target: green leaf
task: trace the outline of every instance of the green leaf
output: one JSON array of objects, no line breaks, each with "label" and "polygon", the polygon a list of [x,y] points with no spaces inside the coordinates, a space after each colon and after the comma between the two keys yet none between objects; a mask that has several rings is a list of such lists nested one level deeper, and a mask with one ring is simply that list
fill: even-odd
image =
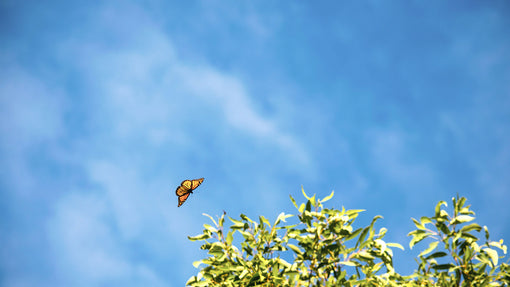
[{"label": "green leaf", "polygon": [[442,232],[446,235],[450,235],[450,231],[451,232],[448,228],[447,225],[441,222],[437,224],[436,223],[436,227]]},{"label": "green leaf", "polygon": [[466,201],[466,198],[465,197],[461,197],[459,200],[458,205],[461,210],[464,205]]},{"label": "green leaf", "polygon": [[356,215],[356,216],[360,213],[365,211],[367,210],[361,209],[355,209],[353,210],[349,210],[345,211],[345,215],[346,214],[350,217],[354,215]]},{"label": "green leaf", "polygon": [[199,265],[204,263],[200,260],[199,261],[195,261],[191,264],[196,268],[198,268]]},{"label": "green leaf", "polygon": [[502,239],[498,242],[490,242],[489,245],[495,247],[496,247],[503,251],[504,254],[508,253],[507,252],[507,246],[503,244],[503,239]]},{"label": "green leaf", "polygon": [[231,244],[233,240],[233,232],[235,231],[230,231],[227,233],[226,242],[228,245],[232,245]]},{"label": "green leaf", "polygon": [[473,223],[468,225],[467,225],[461,228],[460,231],[462,233],[466,233],[470,231],[475,230],[478,232],[483,228],[479,225],[475,223]]},{"label": "green leaf", "polygon": [[219,219],[218,225],[220,228],[223,227],[225,219],[225,215],[226,213],[224,210],[224,212]]},{"label": "green leaf", "polygon": [[[185,285],[187,286],[192,284],[192,283],[199,282],[199,278],[198,280],[196,276],[192,276],[186,283]],[[198,286],[194,284],[192,285],[194,286]]]},{"label": "green leaf", "polygon": [[310,200],[310,198],[306,193],[304,190],[303,186],[302,185],[301,189],[304,196],[307,200]]},{"label": "green leaf", "polygon": [[264,223],[267,224],[268,227],[271,228],[271,226],[269,222],[264,216],[260,215],[259,217],[259,221],[262,229],[262,226]]},{"label": "green leaf", "polygon": [[240,279],[242,279],[249,273],[248,269],[244,269],[240,275],[239,276]]},{"label": "green leaf", "polygon": [[339,263],[347,266],[351,266],[354,267],[359,266],[359,263],[351,261],[340,261]]},{"label": "green leaf", "polygon": [[285,260],[281,258],[277,258],[278,262],[286,268],[290,268],[291,266],[291,264],[286,261]]},{"label": "green leaf", "polygon": [[424,216],[420,218],[420,221],[423,226],[425,226],[427,224],[432,223],[432,220],[429,218]]},{"label": "green leaf", "polygon": [[234,223],[230,228],[233,229],[244,229],[245,227],[245,222],[244,222],[240,220],[236,220],[230,217],[228,217],[231,222]]},{"label": "green leaf", "polygon": [[436,270],[447,270],[453,267],[454,267],[454,265],[450,263],[446,264],[434,265],[431,267]]},{"label": "green leaf", "polygon": [[421,230],[426,230],[426,229],[422,224],[422,223],[417,221],[416,219],[412,218],[412,220],[417,228]]},{"label": "green leaf", "polygon": [[448,218],[449,214],[444,210],[440,210],[439,213],[439,218],[444,219]]},{"label": "green leaf", "polygon": [[293,204],[296,208],[297,210],[298,208],[298,206],[294,198],[289,194],[289,196]]},{"label": "green leaf", "polygon": [[250,242],[250,244],[253,239],[253,234],[247,231],[240,230],[238,231],[242,234],[246,241]]},{"label": "green leaf", "polygon": [[360,228],[356,230],[345,237],[345,241],[351,240],[352,239],[358,235],[358,234],[364,229]]},{"label": "green leaf", "polygon": [[333,190],[330,195],[321,200],[322,204],[323,203],[331,199],[334,195],[334,190]]},{"label": "green leaf", "polygon": [[427,260],[434,258],[436,258],[443,257],[447,255],[447,253],[440,251],[442,252],[436,252],[426,257]]},{"label": "green leaf", "polygon": [[253,224],[256,224],[256,222],[251,219],[244,214],[241,214],[240,217],[244,220],[249,222]]},{"label": "green leaf", "polygon": [[316,199],[316,195],[315,194],[309,199],[309,203],[310,202],[312,206],[316,207],[317,205]]},{"label": "green leaf", "polygon": [[441,207],[441,205],[445,205],[445,207],[447,207],[447,203],[445,201],[442,201],[438,202],[438,203],[435,208],[435,216],[438,217],[440,213]]},{"label": "green leaf", "polygon": [[208,217],[213,221],[213,224],[214,222],[215,226],[219,226],[218,225],[214,219],[213,218],[213,217],[205,213],[201,214]]},{"label": "green leaf", "polygon": [[387,246],[391,247],[395,247],[400,249],[404,251],[405,251],[404,247],[400,244],[396,243],[387,243]]},{"label": "green leaf", "polygon": [[486,240],[489,240],[489,232],[487,227],[485,225],[483,228],[485,232],[485,236]]},{"label": "green leaf", "polygon": [[470,242],[477,241],[478,239],[477,237],[469,233],[463,233],[465,232],[461,233],[461,237]]},{"label": "green leaf", "polygon": [[493,264],[493,266],[497,266],[498,262],[498,254],[496,250],[489,248],[483,248],[482,250],[487,253],[487,254],[490,258]]},{"label": "green leaf", "polygon": [[361,251],[357,254],[359,258],[367,260],[371,260],[375,259],[375,257],[369,254],[367,251],[363,250]]},{"label": "green leaf", "polygon": [[439,242],[438,241],[434,241],[430,243],[428,248],[423,251],[419,254],[420,257],[425,255],[431,252],[432,251],[438,246]]},{"label": "green leaf", "polygon": [[375,239],[374,241],[379,247],[381,253],[384,253],[386,251],[387,245],[383,240],[379,239]]},{"label": "green leaf", "polygon": [[366,237],[368,233],[370,228],[366,227],[368,228],[364,228],[360,235],[356,244],[357,247],[360,243],[364,242]]},{"label": "green leaf", "polygon": [[194,241],[208,239],[212,237],[208,234],[204,233],[205,234],[201,234],[193,237],[188,236],[188,238],[190,241]]},{"label": "green leaf", "polygon": [[224,249],[220,246],[218,245],[214,245],[214,242],[213,245],[209,251],[208,253],[210,254],[218,257],[224,255],[225,253]]},{"label": "green leaf", "polygon": [[311,210],[311,205],[312,207],[311,202],[309,199],[306,203],[305,210],[306,211],[310,212]]},{"label": "green leaf", "polygon": [[286,219],[291,217],[294,215],[290,214],[286,214],[283,212],[281,212],[277,218],[274,224],[275,227],[279,222],[280,224],[280,221],[286,222]]},{"label": "green leaf", "polygon": [[217,231],[219,230],[215,228],[208,224],[203,224],[204,228],[205,228],[209,231],[213,233],[219,232]]},{"label": "green leaf", "polygon": [[303,252],[300,248],[293,244],[290,244],[290,243],[286,245],[292,250],[298,254],[302,254]]},{"label": "green leaf", "polygon": [[412,249],[414,245],[415,245],[426,238],[428,238],[430,235],[431,234],[422,230],[416,230],[414,231],[409,233],[408,236],[413,236],[409,244],[409,247]]},{"label": "green leaf", "polygon": [[469,222],[475,219],[474,217],[466,215],[458,215],[460,216],[456,216],[451,222],[451,224],[457,224],[462,223]]}]

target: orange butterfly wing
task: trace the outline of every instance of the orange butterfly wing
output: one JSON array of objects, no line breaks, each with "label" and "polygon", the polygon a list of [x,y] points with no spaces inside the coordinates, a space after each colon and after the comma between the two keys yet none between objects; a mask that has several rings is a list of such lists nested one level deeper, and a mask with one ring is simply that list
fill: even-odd
[{"label": "orange butterfly wing", "polygon": [[199,178],[201,179],[196,179],[191,181],[191,190],[193,190],[197,188],[204,180],[204,178]]},{"label": "orange butterfly wing", "polygon": [[176,194],[178,197],[178,207],[180,207],[187,199],[194,189],[195,189],[204,181],[204,177],[199,179],[189,180],[184,180],[181,184],[176,190]]},{"label": "orange butterfly wing", "polygon": [[190,180],[186,180],[181,183],[181,184],[176,190],[176,194],[177,196],[181,196],[192,191],[191,186],[191,182]]},{"label": "orange butterfly wing", "polygon": [[178,197],[178,207],[180,207],[187,199],[191,193],[188,193],[183,195]]}]

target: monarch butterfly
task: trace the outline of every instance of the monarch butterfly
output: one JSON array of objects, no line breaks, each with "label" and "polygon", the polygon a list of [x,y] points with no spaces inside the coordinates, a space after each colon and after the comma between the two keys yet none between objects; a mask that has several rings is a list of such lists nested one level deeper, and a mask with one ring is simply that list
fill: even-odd
[{"label": "monarch butterfly", "polygon": [[204,180],[204,178],[200,178],[198,179],[190,180],[186,180],[182,181],[181,185],[176,189],[176,194],[178,197],[178,207],[180,207],[187,199],[192,192],[193,194],[193,190],[197,188]]}]

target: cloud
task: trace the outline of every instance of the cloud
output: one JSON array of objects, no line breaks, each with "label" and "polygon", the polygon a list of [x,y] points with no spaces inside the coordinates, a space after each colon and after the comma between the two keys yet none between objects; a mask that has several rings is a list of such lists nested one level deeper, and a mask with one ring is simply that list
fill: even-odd
[{"label": "cloud", "polygon": [[408,138],[407,134],[395,129],[379,129],[367,132],[367,137],[370,144],[370,153],[373,159],[374,166],[377,168],[377,171],[396,184],[410,191],[414,189],[418,186],[422,187],[427,186],[435,182],[435,173],[427,164],[427,162],[421,161],[415,157],[410,157],[413,148]]},{"label": "cloud", "polygon": [[55,215],[47,222],[47,228],[50,239],[53,256],[51,261],[55,268],[55,272],[57,276],[55,284],[59,285],[86,286],[108,284],[130,286],[166,286],[153,270],[145,264],[131,259],[125,248],[126,244],[116,231],[108,201],[98,194],[75,192],[61,199],[56,206]]},{"label": "cloud", "polygon": [[3,178],[6,184],[15,186],[18,193],[26,195],[30,194],[36,186],[36,176],[30,165],[30,158],[39,146],[43,145],[52,146],[63,135],[65,126],[64,121],[65,102],[62,97],[62,91],[34,75],[19,65],[9,63],[0,72],[0,133],[2,137],[0,144],[0,154],[5,165],[9,167],[4,169],[5,174]]},{"label": "cloud", "polygon": [[42,81],[22,68],[15,66],[9,66],[0,73],[0,113],[1,117],[0,126],[0,132],[6,136],[1,143],[7,145],[11,148],[16,148],[20,145],[24,146],[28,144],[34,145],[43,141],[56,138],[61,132],[63,125],[60,111],[62,108],[62,103],[59,96],[60,90],[48,86]]},{"label": "cloud", "polygon": [[208,67],[191,67],[181,66],[177,74],[186,89],[210,104],[218,107],[229,125],[237,129],[250,134],[255,137],[264,139],[271,143],[280,147],[282,151],[293,159],[303,164],[308,164],[310,159],[306,151],[297,139],[290,135],[279,130],[276,122],[262,116],[256,111],[254,103],[248,95],[240,81],[229,75],[223,74]]},{"label": "cloud", "polygon": [[[131,39],[126,35],[128,44],[110,50],[107,43],[90,45],[73,39],[58,47],[64,60],[79,70],[88,106],[79,112],[85,113],[86,125],[95,126],[94,133],[81,136],[78,143],[83,143],[62,151],[64,160],[80,167],[86,185],[57,200],[54,215],[48,224],[55,264],[59,275],[66,284],[73,285],[79,280],[93,285],[128,280],[151,286],[163,281],[159,272],[145,257],[137,258],[129,247],[134,242],[157,260],[169,242],[179,247],[187,240],[183,235],[196,233],[194,226],[200,226],[190,210],[170,208],[174,202],[168,191],[168,182],[178,181],[176,169],[180,168],[181,162],[198,147],[208,145],[193,132],[197,129],[196,121],[217,123],[219,131],[228,129],[230,135],[246,134],[265,146],[276,147],[292,161],[307,160],[307,153],[293,136],[280,130],[277,122],[262,114],[240,80],[209,65],[190,64],[176,54],[168,37],[152,23],[145,23],[145,27],[137,27],[143,38]],[[150,166],[166,152],[175,160],[171,174],[163,178],[162,171]],[[228,147],[229,139],[220,133],[213,133],[217,141]],[[185,256],[178,247],[169,254],[179,258]],[[179,146],[185,147],[184,154],[178,154]],[[115,26],[109,33],[116,33]],[[149,176],[150,171],[154,171],[155,175]]]},{"label": "cloud", "polygon": [[[224,72],[205,61],[182,58],[161,26],[155,22],[142,10],[134,6],[119,13],[116,8],[107,6],[101,13],[93,30],[103,29],[101,33],[120,42],[93,42],[72,38],[60,44],[58,49],[61,60],[73,65],[81,73],[80,77],[86,80],[84,88],[88,94],[89,100],[95,104],[96,114],[89,116],[100,118],[102,122],[98,124],[117,136],[129,138],[134,135],[140,135],[158,145],[173,143],[190,144],[191,139],[186,129],[201,121],[214,122],[219,130],[223,129],[247,134],[265,145],[279,148],[281,154],[287,156],[289,160],[305,164],[311,161],[303,143],[288,131],[284,131],[276,118],[261,112],[256,95],[250,94],[242,81],[234,75]],[[143,20],[135,22],[131,21],[135,16]],[[280,103],[287,106],[291,103]],[[120,25],[114,23],[126,23]]]}]

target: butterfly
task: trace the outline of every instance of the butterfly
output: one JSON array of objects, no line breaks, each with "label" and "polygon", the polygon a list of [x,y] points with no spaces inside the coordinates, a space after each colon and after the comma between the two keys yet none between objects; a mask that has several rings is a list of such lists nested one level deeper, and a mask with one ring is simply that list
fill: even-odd
[{"label": "butterfly", "polygon": [[176,194],[178,197],[178,207],[180,207],[187,199],[192,192],[193,194],[193,190],[197,188],[204,180],[204,178],[200,178],[198,179],[190,180],[186,180],[182,181],[181,185],[176,189]]}]

